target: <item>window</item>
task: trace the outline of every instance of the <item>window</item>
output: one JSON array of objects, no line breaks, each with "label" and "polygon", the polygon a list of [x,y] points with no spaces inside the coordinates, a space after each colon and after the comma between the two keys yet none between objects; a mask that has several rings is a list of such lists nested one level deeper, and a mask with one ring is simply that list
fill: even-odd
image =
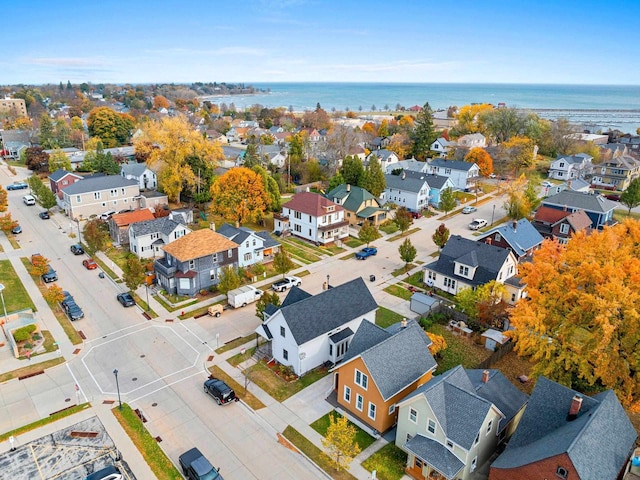
[{"label": "window", "polygon": [[286,331],[284,326],[281,326],[280,329],[280,333],[281,337],[285,337],[286,335]]},{"label": "window", "polygon": [[210,270],[210,278],[211,280],[215,280],[216,278],[216,274],[215,270]]},{"label": "window", "polygon": [[100,200],[101,198],[101,192],[94,192],[94,199],[96,200]]},{"label": "window", "polygon": [[245,247],[248,248],[249,248],[249,241],[247,240],[245,244]]},{"label": "window", "polygon": [[454,280],[449,278],[445,278],[444,281],[444,287],[454,289],[455,287],[456,281]]},{"label": "window", "polygon": [[284,360],[288,360],[288,351],[285,349],[283,349],[283,356]]},{"label": "window", "polygon": [[417,424],[418,412],[412,408],[410,408],[409,413],[409,420],[412,422]]},{"label": "window", "polygon": [[81,197],[80,195],[76,195],[76,203],[81,203]]},{"label": "window", "polygon": [[363,409],[363,399],[362,395],[358,394],[356,396],[356,409],[360,411],[364,410]]},{"label": "window", "polygon": [[460,265],[459,268],[459,274],[464,276],[468,276],[469,270],[470,269],[466,266]]},{"label": "window", "polygon": [[295,226],[294,224],[294,231],[299,232],[301,232],[301,225],[296,224]]},{"label": "window", "polygon": [[190,260],[189,263],[189,270],[194,270],[195,268],[195,260]]},{"label": "window", "polygon": [[361,387],[366,390],[367,389],[368,381],[368,376],[365,374],[356,369],[355,371],[355,375],[354,382]]},{"label": "window", "polygon": [[256,241],[257,240],[253,239],[252,244],[253,247],[257,246],[256,245]]},{"label": "window", "polygon": [[301,212],[296,212],[298,211],[294,212],[294,218],[299,219],[301,219]]},{"label": "window", "polygon": [[106,207],[106,202],[102,202],[101,206],[104,207]]},{"label": "window", "polygon": [[427,429],[431,434],[435,434],[436,428],[436,424],[434,420],[430,419],[428,419],[427,425]]},{"label": "window", "polygon": [[454,444],[453,446],[453,442],[447,439],[446,442],[446,446],[449,450],[453,450]]},{"label": "window", "polygon": [[351,388],[345,385],[344,388],[344,400],[348,403],[350,403],[351,393]]},{"label": "window", "polygon": [[479,431],[476,436],[474,441],[474,445],[477,445],[479,443],[480,433]]},{"label": "window", "polygon": [[369,402],[368,415],[368,417],[374,420],[375,420],[376,414],[376,405],[371,402]]},{"label": "window", "polygon": [[413,437],[413,435],[412,435],[408,433],[407,432],[406,438],[406,442],[409,442]]},{"label": "window", "polygon": [[415,458],[415,467],[422,469],[423,465],[423,463],[419,458]]},{"label": "window", "polygon": [[125,188],[121,188],[121,193],[124,197],[125,193]]},{"label": "window", "polygon": [[230,248],[228,251],[228,258],[232,258],[233,252],[232,248],[231,250]]},{"label": "window", "polygon": [[568,471],[564,467],[558,466],[556,471],[556,475],[561,478],[566,479],[568,475]]},{"label": "window", "polygon": [[500,233],[496,233],[495,236],[495,242],[499,242],[501,241],[501,237]]},{"label": "window", "polygon": [[490,420],[487,426],[486,434],[488,435],[491,431],[492,429],[493,420]]},{"label": "window", "polygon": [[477,465],[477,457],[474,457],[472,460],[470,468],[470,472],[472,472],[476,469]]},{"label": "window", "polygon": [[212,254],[212,261],[214,264],[218,262],[217,254]]},{"label": "window", "polygon": [[390,415],[394,413],[395,411],[395,404],[393,404],[389,406],[388,413]]},{"label": "window", "polygon": [[569,225],[565,223],[564,223],[560,225],[560,233],[563,234],[568,234],[569,232]]},{"label": "window", "polygon": [[247,262],[251,261],[252,257],[252,254],[250,253],[246,253],[244,256],[244,261]]}]

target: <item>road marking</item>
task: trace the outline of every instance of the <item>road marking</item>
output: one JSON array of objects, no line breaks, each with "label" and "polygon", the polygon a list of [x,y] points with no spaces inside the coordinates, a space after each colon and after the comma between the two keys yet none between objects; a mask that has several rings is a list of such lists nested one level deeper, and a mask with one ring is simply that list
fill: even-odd
[{"label": "road marking", "polygon": [[80,386],[79,382],[71,370],[68,363],[69,362],[65,363],[65,364],[70,374],[74,380],[75,384],[79,389],[80,393],[84,396],[85,403],[88,403],[88,399],[84,391]]},{"label": "road marking", "polygon": [[153,391],[141,396],[134,399],[129,402],[132,404],[136,402],[137,402],[146,397],[164,389],[172,386],[187,379],[191,378],[198,375],[202,375],[202,372],[198,371],[198,372],[188,376],[180,378],[180,379],[173,382],[167,384]]},{"label": "road marking", "polygon": [[185,329],[195,338],[199,340],[201,344],[206,346],[210,351],[214,351],[213,347],[212,347],[208,344],[209,343],[204,341],[185,325],[183,323],[179,324]]}]

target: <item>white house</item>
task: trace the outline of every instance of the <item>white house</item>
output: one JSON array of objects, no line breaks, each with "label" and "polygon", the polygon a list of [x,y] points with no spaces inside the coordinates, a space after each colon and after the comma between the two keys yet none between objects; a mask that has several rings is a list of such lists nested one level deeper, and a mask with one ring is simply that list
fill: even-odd
[{"label": "white house", "polygon": [[218,233],[238,244],[238,267],[244,267],[272,260],[275,253],[279,250],[280,244],[271,237],[268,233],[263,231],[257,232],[245,227],[235,227],[227,223],[225,223],[218,228]]},{"label": "white house", "polygon": [[367,158],[368,163],[374,156],[377,157],[380,164],[384,173],[390,166],[395,165],[399,162],[399,158],[395,152],[389,150],[383,149],[379,149],[381,150],[376,150],[369,154]]},{"label": "white house", "polygon": [[429,150],[440,153],[440,157],[446,157],[449,152],[457,145],[455,141],[449,141],[442,137],[438,137],[431,145]]},{"label": "white house", "polygon": [[349,222],[345,220],[343,207],[331,201],[322,195],[310,192],[302,192],[293,196],[291,200],[282,206],[282,213],[274,215],[274,230],[284,233],[289,233],[319,244],[328,244],[349,236],[348,228]]},{"label": "white house", "polygon": [[457,145],[461,147],[470,148],[483,148],[487,146],[486,138],[483,134],[479,133],[474,133],[465,135],[457,139]]},{"label": "white house", "polygon": [[121,165],[121,176],[128,179],[137,181],[141,190],[155,190],[158,184],[156,172],[148,168],[145,163],[130,163]]},{"label": "white house", "polygon": [[164,257],[164,252],[163,247],[191,232],[190,228],[168,217],[163,217],[152,220],[148,220],[134,223],[129,226],[129,245],[130,251],[140,258],[159,258]]},{"label": "white house", "polygon": [[465,190],[471,188],[479,177],[479,169],[478,165],[472,162],[459,161],[434,158],[428,162],[428,173],[445,176],[450,178],[454,186],[454,190]]},{"label": "white house", "polygon": [[290,290],[281,307],[264,321],[256,330],[259,335],[271,342],[272,357],[281,364],[288,366],[299,376],[327,362],[336,363],[344,357],[351,339],[363,321],[375,322],[375,313],[378,306],[362,278],[359,277],[342,285],[331,287],[319,294],[312,296],[296,287]]},{"label": "white house", "polygon": [[412,211],[418,212],[426,208],[430,204],[438,205],[440,194],[445,188],[453,188],[453,184],[449,178],[437,175],[431,175],[417,171],[403,170],[401,175],[385,174],[386,186],[385,191],[381,195],[383,202],[391,202],[401,207],[403,206]]},{"label": "white house", "polygon": [[426,173],[428,169],[428,163],[424,161],[419,161],[414,158],[410,158],[412,159],[401,160],[394,164],[391,164],[386,168],[385,173],[390,174],[395,170],[400,169],[418,172]]},{"label": "white house", "polygon": [[557,179],[566,181],[567,180],[582,178],[586,175],[593,173],[593,166],[592,161],[593,157],[584,153],[580,153],[575,155],[563,155],[559,156],[551,163],[548,174],[549,178]]}]

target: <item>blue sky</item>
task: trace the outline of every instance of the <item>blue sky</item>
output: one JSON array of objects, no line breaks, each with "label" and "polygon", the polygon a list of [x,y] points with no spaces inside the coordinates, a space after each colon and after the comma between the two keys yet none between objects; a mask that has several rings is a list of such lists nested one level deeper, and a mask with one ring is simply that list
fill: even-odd
[{"label": "blue sky", "polygon": [[365,1],[345,0],[248,0],[232,2],[193,0],[188,2],[121,0],[88,1],[12,0],[2,6],[3,53],[0,57],[0,84],[82,83],[239,82],[412,82],[604,84],[640,84],[639,35],[640,2],[636,0],[617,1],[535,0],[458,0],[454,2],[435,2],[424,0]]}]

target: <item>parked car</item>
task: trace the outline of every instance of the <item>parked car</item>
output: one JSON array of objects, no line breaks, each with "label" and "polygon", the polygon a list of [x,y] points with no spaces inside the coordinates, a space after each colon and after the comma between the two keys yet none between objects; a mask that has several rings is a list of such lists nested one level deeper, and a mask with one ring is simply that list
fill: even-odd
[{"label": "parked car", "polygon": [[99,217],[100,219],[105,221],[109,219],[112,215],[116,213],[115,211],[109,211],[102,213]]},{"label": "parked car", "polygon": [[462,213],[464,214],[468,214],[473,213],[477,211],[477,208],[473,206],[466,206],[462,209]]},{"label": "parked car", "polygon": [[292,276],[288,276],[276,282],[272,285],[272,289],[277,292],[283,292],[290,288],[294,286],[301,286],[301,281],[298,277]]},{"label": "parked car", "polygon": [[366,247],[361,250],[355,254],[355,258],[359,260],[364,260],[370,256],[375,256],[377,253],[377,248],[373,247]]},{"label": "parked car", "polygon": [[50,215],[48,211],[43,211],[39,213],[39,217],[42,219],[49,219],[50,217]]},{"label": "parked car", "polygon": [[67,303],[65,307],[65,310],[67,315],[71,321],[79,320],[80,319],[84,318],[84,313],[80,307],[74,302],[72,303]]},{"label": "parked car", "polygon": [[489,178],[493,179],[497,178],[497,175],[495,173],[491,173],[489,176]]},{"label": "parked car", "polygon": [[48,283],[53,282],[58,280],[58,277],[56,272],[49,264],[49,270],[45,274],[41,275],[42,280],[46,283]]},{"label": "parked car", "polygon": [[18,234],[22,233],[22,229],[20,225],[16,225],[16,226],[12,228],[11,232],[14,234]]},{"label": "parked car", "polygon": [[204,392],[212,396],[218,405],[228,404],[230,402],[238,400],[233,390],[222,380],[215,378],[210,378],[204,382]]},{"label": "parked car", "polygon": [[412,211],[410,212],[413,219],[417,219],[422,218],[422,214],[420,212],[416,211]]},{"label": "parked car", "polygon": [[542,187],[548,188],[554,186],[554,184],[548,181],[544,181],[541,183]]},{"label": "parked car", "polygon": [[35,197],[34,197],[31,195],[26,195],[22,197],[23,203],[25,203],[25,205],[32,206],[36,204],[36,202]]},{"label": "parked car", "polygon": [[119,469],[116,466],[112,465],[106,467],[91,474],[85,477],[85,480],[123,480],[123,476]]},{"label": "parked car", "polygon": [[89,270],[92,270],[97,268],[98,266],[96,262],[92,259],[90,258],[88,259],[84,259],[82,263],[85,268]]},{"label": "parked car", "polygon": [[605,194],[604,197],[610,200],[619,202],[621,198],[621,196],[620,194],[612,193],[608,193],[610,194]]},{"label": "parked car", "polygon": [[219,474],[219,470],[212,466],[210,462],[206,459],[198,449],[194,447],[179,456],[179,463],[185,476],[189,480],[223,480],[222,476]]},{"label": "parked car", "polygon": [[28,184],[24,182],[15,182],[12,184],[7,185],[6,190],[17,190],[24,189],[28,188]]},{"label": "parked car", "polygon": [[479,230],[479,229],[484,227],[488,224],[487,220],[483,219],[475,219],[469,224],[469,228],[472,230]]},{"label": "parked car", "polygon": [[62,292],[65,294],[65,298],[61,301],[61,306],[66,310],[68,305],[70,305],[75,304],[75,300],[72,295],[68,292]]},{"label": "parked car", "polygon": [[85,253],[81,245],[79,244],[73,244],[75,245],[71,245],[70,250],[74,255],[81,255]]},{"label": "parked car", "polygon": [[121,304],[124,307],[128,307],[135,306],[135,301],[131,294],[127,292],[123,293],[121,293],[117,295],[117,299]]}]

